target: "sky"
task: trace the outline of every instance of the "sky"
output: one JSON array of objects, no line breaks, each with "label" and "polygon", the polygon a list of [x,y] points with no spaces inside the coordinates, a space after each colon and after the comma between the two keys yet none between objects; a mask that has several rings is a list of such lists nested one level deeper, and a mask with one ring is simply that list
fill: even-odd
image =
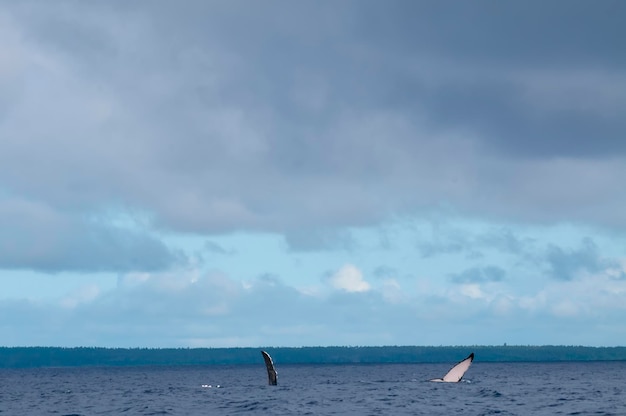
[{"label": "sky", "polygon": [[0,346],[219,347],[365,345],[626,345],[626,19],[626,3],[618,0],[509,2],[480,0],[470,2],[345,0],[339,1],[72,1],[0,1]]}]

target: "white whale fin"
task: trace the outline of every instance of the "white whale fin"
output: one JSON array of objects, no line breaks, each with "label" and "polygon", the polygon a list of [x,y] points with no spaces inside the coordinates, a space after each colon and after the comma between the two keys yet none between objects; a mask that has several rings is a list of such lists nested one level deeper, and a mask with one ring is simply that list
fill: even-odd
[{"label": "white whale fin", "polygon": [[268,381],[269,385],[277,385],[277,373],[274,366],[272,359],[268,353],[264,351],[261,351],[262,354],[265,362],[268,374]]},{"label": "white whale fin", "polygon": [[469,368],[474,358],[474,353],[471,353],[468,357],[461,361],[451,368],[447,374],[441,379],[433,379],[429,381],[437,382],[459,382],[463,377],[465,373]]}]

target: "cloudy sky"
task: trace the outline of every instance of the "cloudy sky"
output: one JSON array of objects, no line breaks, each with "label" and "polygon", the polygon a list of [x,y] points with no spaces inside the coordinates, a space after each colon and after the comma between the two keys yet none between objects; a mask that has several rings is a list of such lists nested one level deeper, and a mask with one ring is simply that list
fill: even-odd
[{"label": "cloudy sky", "polygon": [[143,347],[534,344],[625,345],[626,332],[626,3],[618,0],[509,2],[480,0],[470,2],[345,0],[339,1],[33,1],[0,1],[0,345]]}]

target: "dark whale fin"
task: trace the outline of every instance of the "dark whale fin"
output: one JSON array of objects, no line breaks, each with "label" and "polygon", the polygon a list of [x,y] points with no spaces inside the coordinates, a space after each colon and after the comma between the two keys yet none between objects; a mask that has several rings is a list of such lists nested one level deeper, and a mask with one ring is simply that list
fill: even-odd
[{"label": "dark whale fin", "polygon": [[469,368],[474,358],[474,353],[472,352],[468,357],[459,362],[451,368],[447,374],[441,379],[433,379],[429,381],[442,382],[459,382],[463,377],[465,373]]},{"label": "dark whale fin", "polygon": [[264,351],[260,351],[263,356],[267,370],[268,374],[268,381],[269,385],[277,385],[277,373],[274,366],[272,359],[268,353]]}]

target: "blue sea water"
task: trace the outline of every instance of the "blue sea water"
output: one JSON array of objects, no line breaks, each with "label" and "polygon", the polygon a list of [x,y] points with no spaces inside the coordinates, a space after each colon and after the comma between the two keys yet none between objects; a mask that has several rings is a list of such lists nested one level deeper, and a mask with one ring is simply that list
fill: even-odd
[{"label": "blue sea water", "polygon": [[322,365],[277,365],[279,386],[268,386],[264,364],[233,366],[109,367],[25,369],[0,369],[0,415],[314,415],[622,415],[626,415],[626,362],[508,363],[482,363],[476,360],[461,383],[432,383],[425,380],[442,376],[451,366],[444,364]]}]

